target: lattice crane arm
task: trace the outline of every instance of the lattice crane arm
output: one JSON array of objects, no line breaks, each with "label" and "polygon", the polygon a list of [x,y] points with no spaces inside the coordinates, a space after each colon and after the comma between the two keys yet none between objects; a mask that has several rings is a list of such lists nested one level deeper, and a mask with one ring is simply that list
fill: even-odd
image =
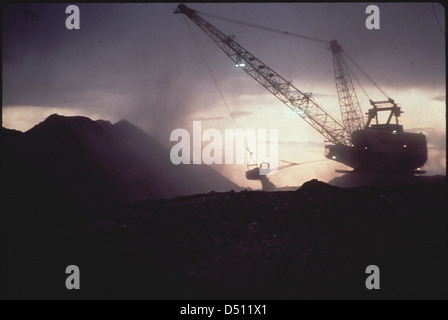
[{"label": "lattice crane arm", "polygon": [[326,112],[312,99],[310,95],[302,92],[256,57],[240,45],[231,37],[226,35],[198,15],[196,11],[181,3],[173,13],[184,14],[209,36],[228,57],[234,62],[236,67],[240,67],[254,79],[292,110],[299,115],[309,124],[320,133],[324,136],[326,140],[335,144],[351,145],[351,141],[349,131]]},{"label": "lattice crane arm", "polygon": [[355,131],[364,129],[365,125],[363,115],[351,78],[347,65],[342,55],[343,50],[336,40],[332,40],[330,43],[330,48],[332,52],[333,58],[334,73],[339,102],[343,124],[347,131],[351,134]]}]

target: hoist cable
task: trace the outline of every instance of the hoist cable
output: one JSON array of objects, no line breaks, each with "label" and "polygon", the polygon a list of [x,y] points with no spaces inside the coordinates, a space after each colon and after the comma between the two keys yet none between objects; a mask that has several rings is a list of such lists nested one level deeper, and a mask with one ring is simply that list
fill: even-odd
[{"label": "hoist cable", "polygon": [[363,71],[363,70],[359,65],[355,63],[353,59],[351,59],[344,51],[343,53],[355,67],[359,69],[364,76],[383,94],[388,100],[389,98],[389,97],[370,76],[369,77],[365,71]]},{"label": "hoist cable", "polygon": [[199,14],[221,20],[229,22],[247,26],[260,29],[267,31],[291,36],[309,40],[324,43],[328,43],[328,41],[316,38],[303,35],[295,33],[291,33],[287,31],[284,31],[273,28],[263,26],[255,24],[237,20],[222,17],[197,11]]},{"label": "hoist cable", "polygon": [[[229,106],[215,77],[214,76],[202,50],[187,21],[183,14],[182,16],[193,39],[199,51],[201,57],[219,93],[228,112],[228,113],[232,120],[236,129],[240,128],[238,125],[236,120],[231,111]],[[253,157],[255,157],[254,163],[258,164],[258,159],[256,155],[251,151],[249,147],[244,140],[244,136],[243,138],[243,142],[245,146],[245,148],[249,153],[249,161],[253,160]]]}]

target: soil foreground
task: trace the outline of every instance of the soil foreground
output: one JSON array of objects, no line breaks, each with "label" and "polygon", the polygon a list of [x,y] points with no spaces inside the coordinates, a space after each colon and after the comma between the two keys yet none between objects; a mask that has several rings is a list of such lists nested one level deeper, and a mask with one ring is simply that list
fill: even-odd
[{"label": "soil foreground", "polygon": [[[405,186],[338,188],[316,180],[309,181],[296,191],[269,192],[249,191],[200,194],[164,200],[149,200],[123,205],[89,207],[76,203],[14,204],[9,208],[4,236],[9,245],[4,247],[2,298],[83,299],[442,299],[448,298],[447,264],[447,205],[445,177],[437,183]],[[81,290],[66,290],[65,285],[65,267],[76,264],[81,270]],[[380,268],[380,290],[366,289],[366,267],[374,264]]]}]

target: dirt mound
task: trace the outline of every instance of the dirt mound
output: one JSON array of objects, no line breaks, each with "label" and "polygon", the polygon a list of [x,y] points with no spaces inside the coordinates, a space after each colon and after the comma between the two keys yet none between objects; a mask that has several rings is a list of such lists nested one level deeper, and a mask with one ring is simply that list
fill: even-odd
[{"label": "dirt mound", "polygon": [[324,182],[320,181],[316,179],[312,179],[312,180],[306,182],[296,191],[300,193],[309,192],[326,192],[335,190],[338,187],[332,186]]}]

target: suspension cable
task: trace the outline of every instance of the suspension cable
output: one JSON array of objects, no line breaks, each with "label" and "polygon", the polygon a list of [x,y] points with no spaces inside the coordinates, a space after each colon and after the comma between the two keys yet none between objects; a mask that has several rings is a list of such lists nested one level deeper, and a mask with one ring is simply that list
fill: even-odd
[{"label": "suspension cable", "polygon": [[217,81],[214,76],[202,50],[199,45],[189,25],[188,24],[184,15],[182,15],[183,18],[192,37],[194,42],[196,45],[199,51],[201,57],[212,79],[212,80],[216,87],[229,114],[234,123],[235,127],[238,128],[238,126],[235,118],[234,117],[220,88]]},{"label": "suspension cable", "polygon": [[389,97],[385,92],[385,91],[381,89],[377,83],[369,76],[367,74],[359,65],[354,62],[354,60],[349,57],[344,51],[343,53],[355,67],[359,69],[364,76],[382,93],[385,97],[389,99]]},{"label": "suspension cable", "polygon": [[328,51],[326,47],[318,54],[314,55],[309,59],[307,60],[297,67],[295,72],[293,72],[297,75],[290,81],[292,82],[296,80],[301,77],[310,67],[316,65],[319,60],[326,55]]},{"label": "suspension cable", "polygon": [[[182,16],[193,39],[199,51],[201,57],[219,93],[227,110],[229,115],[231,118],[236,129],[240,128],[238,125],[236,120],[231,111],[229,106],[215,77],[214,76],[202,50],[187,21],[184,15],[182,15]],[[249,147],[246,143],[243,137],[243,142],[245,146],[245,148],[248,152],[249,153],[249,157],[248,162],[253,161],[258,165],[258,160],[256,155],[251,151]],[[255,161],[254,159],[255,156]]]},{"label": "suspension cable", "polygon": [[352,75],[355,80],[357,84],[361,89],[366,97],[370,100],[371,100],[369,95],[367,93],[365,89],[362,85],[360,81],[358,79],[355,73],[352,72],[348,66],[347,66],[349,69],[350,74]]},{"label": "suspension cable", "polygon": [[309,40],[324,43],[328,43],[328,41],[316,38],[303,35],[295,33],[291,33],[287,31],[284,31],[276,29],[255,24],[237,20],[222,17],[197,11],[199,14],[213,18],[229,22],[247,26],[260,29],[267,31],[291,36]]}]

